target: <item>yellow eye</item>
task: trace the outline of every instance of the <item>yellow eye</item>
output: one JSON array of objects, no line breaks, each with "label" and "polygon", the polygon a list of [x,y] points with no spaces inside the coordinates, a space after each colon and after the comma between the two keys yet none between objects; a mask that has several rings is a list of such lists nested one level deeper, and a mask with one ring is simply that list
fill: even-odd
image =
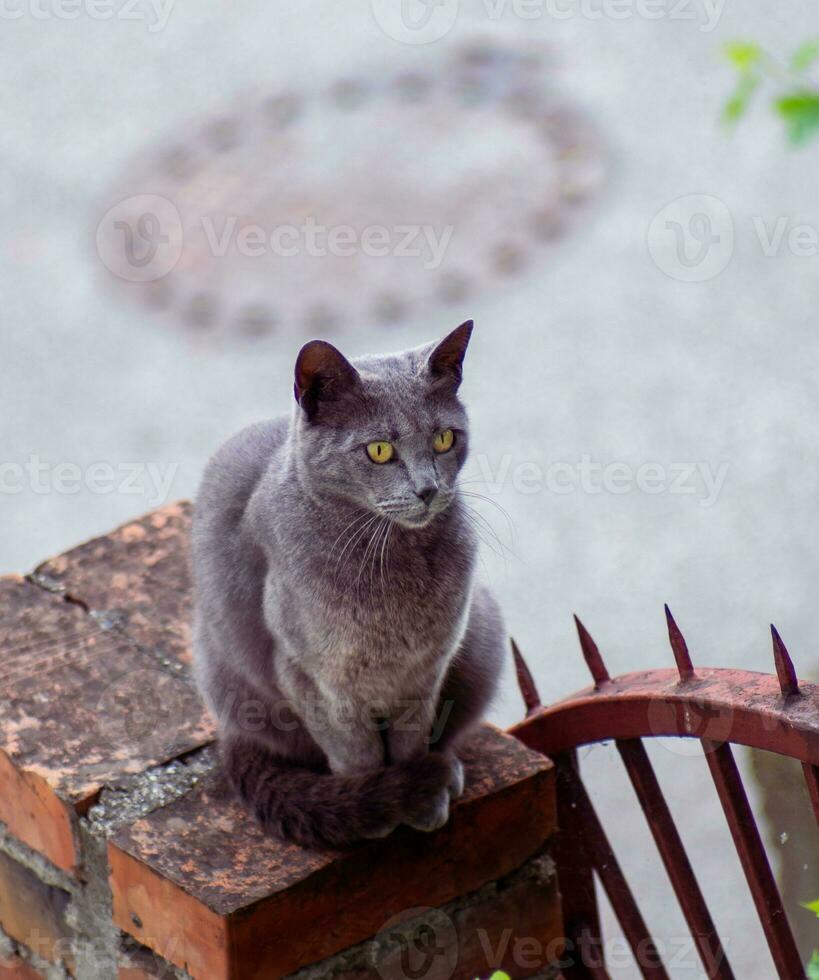
[{"label": "yellow eye", "polygon": [[433,445],[434,451],[439,454],[444,453],[450,450],[454,444],[455,438],[453,431],[450,429],[441,431],[434,436]]},{"label": "yellow eye", "polygon": [[385,463],[392,459],[394,452],[394,448],[391,443],[383,441],[376,441],[368,444],[366,448],[368,456],[372,462],[380,464]]}]

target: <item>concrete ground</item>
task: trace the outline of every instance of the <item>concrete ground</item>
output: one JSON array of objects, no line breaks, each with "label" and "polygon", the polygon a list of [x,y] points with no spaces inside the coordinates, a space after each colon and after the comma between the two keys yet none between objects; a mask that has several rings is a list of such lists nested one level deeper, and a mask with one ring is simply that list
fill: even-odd
[{"label": "concrete ground", "polygon": [[[719,17],[698,1],[660,5],[663,15],[651,20],[639,3],[613,5],[598,18],[599,2],[543,4],[538,18],[490,17],[484,4],[463,2],[458,20],[437,45],[446,48],[477,32],[544,45],[557,57],[559,87],[596,122],[608,153],[609,181],[571,236],[519,276],[459,304],[392,327],[388,347],[410,346],[474,315],[477,326],[463,390],[473,417],[476,475],[501,483],[494,497],[512,517],[514,544],[493,507],[484,512],[514,551],[505,561],[487,549],[485,568],[548,701],[587,684],[570,618],[578,611],[601,647],[611,673],[671,664],[661,605],[670,602],[696,663],[771,670],[768,623],[777,623],[802,676],[819,678],[812,596],[819,560],[814,540],[819,426],[816,413],[818,256],[766,241],[779,224],[819,226],[815,148],[789,152],[778,125],[763,106],[729,139],[716,120],[733,80],[719,53],[727,39],[755,36],[780,53],[819,31],[819,9],[751,0],[727,0]],[[132,158],[157,139],[247,90],[333,78],[363,63],[412,66],[420,51],[380,31],[368,2],[308,4],[178,2],[161,31],[141,20],[35,17],[29,0],[2,27],[0,66],[6,108],[0,138],[3,326],[0,334],[2,462],[24,463],[33,453],[51,462],[146,461],[177,467],[168,497],[193,495],[205,459],[220,441],[244,423],[289,407],[289,371],[297,343],[281,338],[225,345],[197,339],[109,288],[93,252],[93,231],[107,193]],[[651,751],[690,846],[737,975],[762,980],[774,976],[698,749],[656,743]],[[147,494],[65,494],[26,486],[0,498],[3,514],[0,571],[19,570],[151,507]],[[584,766],[650,924],[668,952],[673,977],[699,977],[697,964],[612,749],[599,746],[584,752]],[[351,354],[385,346],[385,332],[364,326],[346,341]],[[504,725],[521,716],[511,673],[493,718]],[[700,266],[694,258],[702,230],[721,239]],[[636,975],[621,954],[615,941],[609,951],[617,977]],[[669,203],[691,194],[718,200],[685,202],[651,222]],[[675,252],[675,238],[693,215],[685,248]],[[601,487],[599,466],[624,463]]]}]

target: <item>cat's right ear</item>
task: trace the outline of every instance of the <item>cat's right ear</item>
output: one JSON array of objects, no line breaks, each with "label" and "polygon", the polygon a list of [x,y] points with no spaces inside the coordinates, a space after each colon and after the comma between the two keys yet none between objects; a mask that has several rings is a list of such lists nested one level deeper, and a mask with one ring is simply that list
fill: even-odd
[{"label": "cat's right ear", "polygon": [[296,360],[294,392],[296,400],[311,420],[316,416],[321,403],[335,400],[358,383],[359,379],[358,373],[350,363],[333,345],[321,340],[313,340],[304,345],[301,349]]},{"label": "cat's right ear", "polygon": [[473,328],[473,320],[467,320],[449,334],[433,349],[428,359],[428,369],[433,379],[451,386],[456,392],[462,380],[462,366]]}]

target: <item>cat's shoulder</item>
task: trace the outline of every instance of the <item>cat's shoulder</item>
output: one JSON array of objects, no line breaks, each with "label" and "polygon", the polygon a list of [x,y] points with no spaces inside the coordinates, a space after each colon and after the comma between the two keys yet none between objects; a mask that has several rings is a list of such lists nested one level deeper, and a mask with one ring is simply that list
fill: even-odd
[{"label": "cat's shoulder", "polygon": [[240,430],[228,439],[216,452],[208,465],[228,462],[232,464],[239,463],[269,462],[271,456],[284,442],[288,434],[289,416],[283,415],[253,423]]},{"label": "cat's shoulder", "polygon": [[242,429],[227,440],[214,454],[206,465],[200,489],[200,499],[215,493],[248,497],[267,469],[286,440],[288,431],[288,415],[254,423]]}]

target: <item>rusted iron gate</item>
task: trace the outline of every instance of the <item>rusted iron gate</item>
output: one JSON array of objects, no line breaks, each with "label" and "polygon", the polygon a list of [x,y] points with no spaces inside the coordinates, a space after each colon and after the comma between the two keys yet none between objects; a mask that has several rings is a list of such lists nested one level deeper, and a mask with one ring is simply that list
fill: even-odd
[{"label": "rusted iron gate", "polygon": [[791,659],[775,627],[771,627],[776,675],[693,666],[685,641],[666,605],[668,633],[677,668],[636,672],[611,679],[595,642],[575,616],[582,651],[594,685],[549,707],[542,706],[532,676],[517,647],[513,644],[519,683],[528,717],[510,731],[530,747],[551,757],[557,766],[559,838],[556,847],[567,947],[562,974],[568,980],[607,979],[592,874],[599,878],[643,977],[658,980],[669,977],[582,781],[577,760],[577,747],[613,738],[645,816],[708,978],[731,980],[734,976],[674,821],[641,739],[659,736],[699,738],[778,974],[787,980],[803,980],[805,974],[782,902],[731,748],[733,742],[800,760],[816,819],[819,824],[819,686],[798,682]]}]

